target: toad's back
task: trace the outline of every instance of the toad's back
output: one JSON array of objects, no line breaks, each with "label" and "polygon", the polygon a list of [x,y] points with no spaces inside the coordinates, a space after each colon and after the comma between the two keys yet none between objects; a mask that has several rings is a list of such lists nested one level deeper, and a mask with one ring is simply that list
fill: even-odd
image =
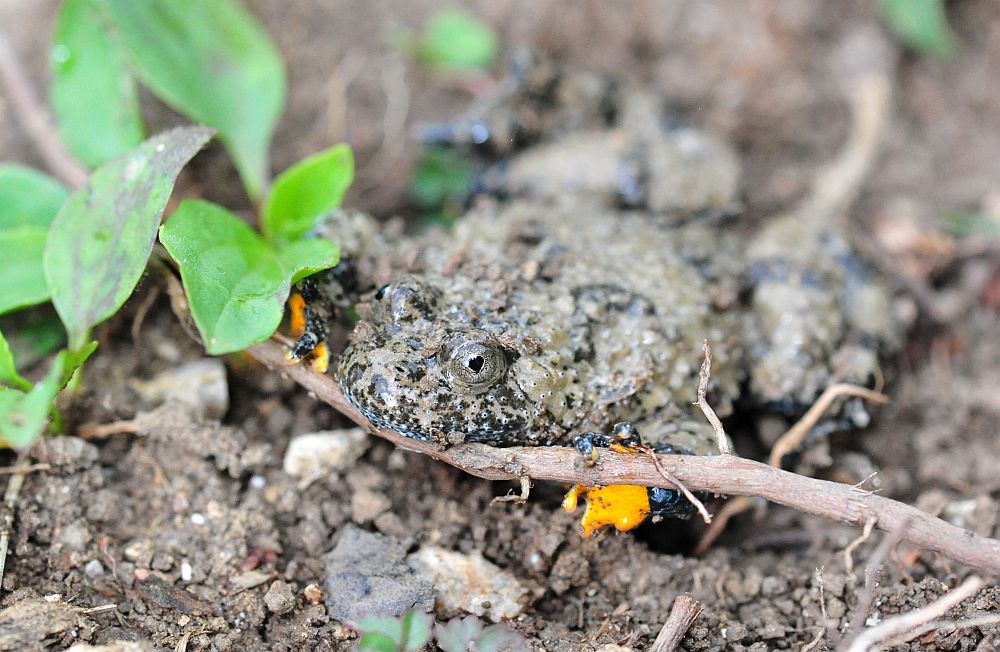
[{"label": "toad's back", "polygon": [[658,424],[643,436],[694,450],[702,449],[704,428],[690,420],[688,407],[694,398],[703,338],[712,340],[719,364],[713,378],[720,403],[736,398],[740,365],[731,364],[738,357],[737,258],[706,226],[664,227],[663,221],[642,213],[625,213],[583,204],[559,206],[517,201],[502,209],[484,207],[463,218],[450,238],[432,237],[425,241],[411,273],[390,284],[373,302],[372,314],[359,328],[339,367],[345,393],[372,420],[419,438],[441,441],[462,432],[465,438],[506,445],[568,441],[569,436],[588,430],[606,431],[616,421]]}]

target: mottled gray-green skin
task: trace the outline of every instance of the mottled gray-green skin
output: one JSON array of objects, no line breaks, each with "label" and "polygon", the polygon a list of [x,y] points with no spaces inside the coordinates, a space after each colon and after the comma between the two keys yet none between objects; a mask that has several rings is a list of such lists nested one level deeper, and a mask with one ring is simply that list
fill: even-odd
[{"label": "mottled gray-green skin", "polygon": [[[831,381],[869,382],[878,364],[878,351],[894,338],[886,294],[864,274],[839,236],[825,228],[803,229],[801,220],[781,220],[753,238],[737,235],[725,220],[682,219],[694,209],[735,202],[734,155],[717,144],[698,151],[698,177],[685,185],[684,169],[664,170],[678,200],[655,213],[619,211],[591,198],[544,197],[498,205],[489,201],[460,220],[452,233],[437,232],[419,239],[384,240],[365,231],[370,223],[360,216],[340,216],[327,225],[329,235],[359,249],[355,256],[373,284],[388,283],[372,296],[336,367],[341,386],[348,399],[375,424],[417,439],[437,442],[480,441],[499,446],[569,444],[573,436],[587,431],[608,432],[615,422],[634,422],[645,441],[707,454],[716,450],[709,428],[693,407],[705,338],[713,347],[712,403],[723,416],[738,400],[794,414],[803,410]],[[720,157],[718,183],[712,183],[704,152]],[[580,152],[579,138],[568,151]]]}]

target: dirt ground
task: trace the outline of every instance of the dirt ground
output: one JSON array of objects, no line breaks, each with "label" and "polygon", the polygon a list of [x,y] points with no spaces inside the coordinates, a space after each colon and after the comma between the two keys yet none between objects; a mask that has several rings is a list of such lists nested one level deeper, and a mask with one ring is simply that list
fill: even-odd
[{"label": "dirt ground", "polygon": [[[31,454],[52,469],[27,475],[19,500],[0,606],[0,650],[62,649],[74,643],[142,642],[136,650],[319,650],[352,648],[354,634],[331,617],[311,586],[324,587],[326,556],[350,524],[419,546],[479,553],[527,587],[531,604],[509,623],[541,651],[647,649],[678,595],[688,593],[706,607],[680,645],[687,650],[799,649],[825,631],[815,650],[836,649],[857,610],[867,561],[882,538],[878,534],[854,550],[852,570],[843,553],[858,531],[775,507],[742,516],[704,557],[690,555],[698,524],[670,524],[631,535],[579,537],[577,519],[558,510],[562,487],[537,485],[527,506],[490,505],[511,486],[478,480],[429,459],[372,440],[361,458],[342,472],[306,482],[283,471],[282,460],[291,436],[349,425],[298,387],[239,355],[224,359],[229,408],[217,419],[210,408],[198,415],[148,388],[157,375],[204,356],[171,314],[164,295],[149,278],[119,316],[97,332],[102,346],[87,366],[81,394],[69,413],[70,424],[110,424],[134,418],[138,432],[89,441],[69,436],[48,441]],[[1000,224],[1000,8],[994,0],[956,0],[947,6],[960,46],[948,60],[901,54],[894,80],[894,107],[882,154],[851,213],[850,229],[887,252],[882,270],[899,288],[899,301],[920,313],[905,350],[888,370],[892,400],[869,429],[830,442],[829,451],[844,467],[877,468],[881,494],[915,504],[984,535],[1000,537],[1000,264],[995,236],[953,235],[955,216],[977,214]],[[837,49],[857,30],[881,27],[874,1],[578,2],[473,2],[472,11],[496,29],[505,45],[528,44],[580,67],[632,76],[661,90],[681,117],[725,135],[737,145],[745,167],[748,224],[786,209],[805,193],[818,168],[841,147],[850,116],[830,64]],[[355,148],[359,176],[346,204],[384,217],[408,211],[405,189],[418,148],[406,137],[412,123],[455,116],[470,100],[468,92],[422,70],[387,43],[391,29],[418,26],[444,2],[385,0],[358,2],[252,0],[250,7],[264,22],[288,63],[290,98],[272,150],[277,171],[319,148],[345,140]],[[901,545],[889,560],[871,608],[862,605],[868,625],[929,603],[971,573],[942,558]],[[17,45],[41,89],[48,83],[44,57],[57,3],[0,0],[0,26]],[[237,179],[221,148],[213,145],[182,177],[180,192],[246,208]],[[943,628],[891,649],[1000,650],[1000,625]],[[0,103],[0,148],[4,158],[41,165],[6,103]],[[994,583],[950,615],[1000,612],[1000,589]],[[180,122],[178,116],[149,100],[153,129]]]}]

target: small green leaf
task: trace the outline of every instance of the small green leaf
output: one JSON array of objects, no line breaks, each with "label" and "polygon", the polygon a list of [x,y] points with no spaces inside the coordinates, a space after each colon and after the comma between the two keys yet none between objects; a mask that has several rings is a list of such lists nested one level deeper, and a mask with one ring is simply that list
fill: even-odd
[{"label": "small green leaf", "polygon": [[474,648],[480,652],[521,652],[528,649],[525,639],[521,635],[502,624],[495,624],[485,628],[476,641]]},{"label": "small green leaf", "polygon": [[0,251],[4,252],[0,264],[0,314],[49,300],[50,295],[45,279],[42,261],[47,234],[47,229],[32,227],[21,227],[13,230],[0,231]]},{"label": "small green leaf", "polygon": [[0,384],[14,387],[25,390],[31,389],[32,385],[17,372],[15,365],[13,356],[7,341],[2,332],[0,332]]},{"label": "small green leaf", "polygon": [[215,355],[239,350],[269,337],[279,325],[284,304],[290,289],[290,281],[272,249],[254,230],[223,208],[207,201],[187,200],[180,204],[169,220],[160,228],[160,240],[179,266],[193,318],[203,338],[207,351]]},{"label": "small green leaf", "polygon": [[1000,233],[1000,216],[993,215],[985,212],[963,211],[955,211],[945,216],[942,227],[951,234],[961,237],[978,236],[994,237]]},{"label": "small green leaf", "polygon": [[946,57],[954,50],[955,40],[952,30],[948,24],[943,0],[882,0],[880,6],[882,15],[896,37],[906,45],[920,53]]},{"label": "small green leaf", "polygon": [[498,52],[498,40],[490,28],[467,13],[459,10],[444,10],[432,16],[426,28],[419,50],[419,56],[429,67],[444,68],[479,68],[484,69],[490,67]]},{"label": "small green leaf", "polygon": [[358,645],[359,652],[399,652],[400,649],[395,641],[384,634],[376,633],[366,633],[360,639]]},{"label": "small green leaf", "polygon": [[86,342],[93,327],[116,312],[131,294],[142,274],[151,251],[161,216],[180,170],[211,136],[212,130],[202,127],[186,127],[172,130],[152,138],[125,155],[98,168],[85,187],[71,195],[57,215],[50,228],[44,254],[44,269],[53,302],[68,331],[70,349],[77,350]]},{"label": "small green leaf", "polygon": [[299,162],[278,176],[264,206],[262,225],[265,236],[275,242],[288,242],[301,238],[313,228],[317,220],[339,206],[354,177],[354,162],[351,149],[344,143],[311,156]]},{"label": "small green leaf", "polygon": [[18,308],[47,301],[50,297],[42,266],[42,254],[49,226],[68,193],[62,186],[47,176],[28,168],[11,165],[0,165],[0,252],[4,252],[0,259],[0,315]]},{"label": "small green leaf", "polygon": [[64,0],[58,16],[51,54],[53,78],[51,97],[61,135],[74,154],[88,166],[95,167],[127,151],[143,140],[143,127],[136,84],[127,65],[126,56],[109,31],[109,21],[99,0]]},{"label": "small green leaf", "polygon": [[0,327],[6,335],[7,341],[19,368],[28,369],[64,346],[66,342],[66,331],[53,306],[47,303],[0,317]]},{"label": "small green leaf", "polygon": [[449,148],[434,147],[426,149],[422,155],[411,180],[409,189],[411,197],[424,209],[435,209],[450,203],[462,203],[470,192],[475,178],[475,173],[472,162],[460,152]]},{"label": "small green leaf", "polygon": [[467,616],[463,618],[454,618],[444,625],[439,625],[435,628],[437,645],[444,652],[467,652],[469,645],[483,629],[483,623],[474,616]]},{"label": "small green leaf", "polygon": [[51,408],[56,396],[69,381],[71,377],[96,348],[97,342],[90,342],[75,352],[64,350],[57,355],[46,377],[27,392],[0,387],[0,442],[16,448],[25,448],[34,442],[40,435],[47,421]]},{"label": "small green leaf", "polygon": [[161,99],[193,120],[215,128],[232,155],[250,196],[256,200],[260,197],[269,177],[268,152],[273,131],[284,104],[286,81],[281,58],[262,27],[238,0],[108,0],[109,13],[123,44],[130,54],[140,79]]},{"label": "small green leaf", "polygon": [[381,636],[391,641],[394,646],[398,646],[402,640],[403,630],[401,618],[390,616],[366,616],[360,620],[357,627],[359,631],[366,635],[372,634]]},{"label": "small green leaf", "polygon": [[433,623],[433,619],[429,614],[411,609],[404,614],[402,620],[402,635],[400,641],[403,652],[416,652],[430,641]]},{"label": "small green leaf", "polygon": [[302,279],[318,271],[332,267],[338,263],[340,255],[339,247],[330,241],[322,239],[310,239],[298,241],[278,249],[277,253],[279,261],[285,274],[290,277],[292,283],[296,283]]},{"label": "small green leaf", "polygon": [[51,177],[26,167],[3,164],[0,168],[0,231],[16,227],[31,226],[47,229],[68,195],[68,191]]}]

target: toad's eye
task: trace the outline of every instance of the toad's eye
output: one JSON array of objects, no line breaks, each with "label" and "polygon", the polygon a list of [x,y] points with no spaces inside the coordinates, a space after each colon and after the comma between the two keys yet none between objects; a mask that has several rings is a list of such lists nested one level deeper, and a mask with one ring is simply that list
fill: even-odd
[{"label": "toad's eye", "polygon": [[491,342],[465,341],[449,351],[447,363],[447,369],[452,380],[459,385],[474,392],[484,391],[503,377],[507,370],[507,361],[501,349]]},{"label": "toad's eye", "polygon": [[432,288],[411,277],[404,277],[382,287],[374,294],[374,307],[384,317],[396,322],[405,321],[410,321],[429,316],[436,304],[437,298],[436,291]]}]

